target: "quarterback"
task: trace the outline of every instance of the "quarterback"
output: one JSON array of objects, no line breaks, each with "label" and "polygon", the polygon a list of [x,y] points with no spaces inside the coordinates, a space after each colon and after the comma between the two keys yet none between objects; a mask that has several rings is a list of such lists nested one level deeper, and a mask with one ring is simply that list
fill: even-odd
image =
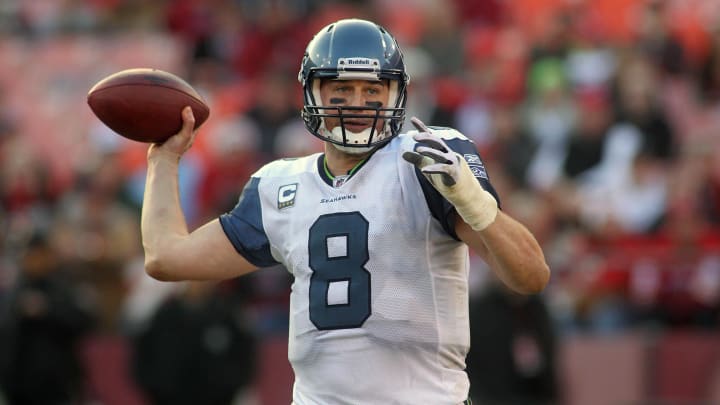
[{"label": "quarterback", "polygon": [[159,280],[226,279],[280,263],[294,276],[291,295],[288,356],[295,373],[293,400],[294,405],[361,404],[462,404],[468,399],[469,381],[465,371],[465,358],[469,348],[468,293],[468,249],[474,250],[509,288],[526,295],[542,291],[549,278],[549,270],[536,239],[524,226],[499,209],[499,198],[474,144],[455,129],[427,126],[417,118],[410,119],[415,129],[401,134],[409,80],[400,49],[390,32],[372,22],[350,18],[330,24],[317,33],[307,47],[299,73],[305,99],[302,117],[309,132],[325,141],[324,153],[274,161],[259,169],[247,183],[235,208],[190,233],[178,200],[177,162],[194,141],[192,110],[183,110],[184,129],[163,144],[153,144],[148,151],[148,175],[142,215],[142,233],[147,273]]}]

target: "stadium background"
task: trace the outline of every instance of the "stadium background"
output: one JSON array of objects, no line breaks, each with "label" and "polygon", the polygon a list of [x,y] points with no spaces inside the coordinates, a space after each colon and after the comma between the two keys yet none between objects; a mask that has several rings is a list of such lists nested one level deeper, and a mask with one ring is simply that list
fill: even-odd
[{"label": "stadium background", "polygon": [[[88,89],[103,76],[130,67],[154,67],[176,73],[191,82],[210,103],[211,115],[181,167],[181,199],[191,225],[197,225],[234,205],[245,179],[266,160],[318,150],[319,143],[305,131],[300,120],[301,90],[295,79],[304,47],[313,32],[339,17],[366,17],[387,26],[403,46],[411,78],[409,113],[437,125],[454,126],[476,141],[506,210],[528,225],[543,245],[554,275],[540,302],[549,312],[549,355],[558,382],[557,404],[720,404],[720,78],[720,2],[713,0],[448,0],[300,1],[282,0],[143,1],[135,0],[4,0],[0,2],[0,322],[0,338],[8,338],[7,326],[19,317],[12,306],[31,270],[45,265],[92,314],[93,320],[78,338],[78,362],[86,371],[82,388],[88,404],[148,404],[132,374],[133,340],[152,320],[154,311],[169,297],[232,296],[232,311],[256,339],[258,357],[251,384],[237,403],[289,404],[291,372],[286,360],[286,313],[290,279],[283,269],[270,269],[240,280],[213,285],[161,284],[144,277],[138,227],[146,147],[113,135],[94,118],[84,101]],[[492,282],[481,262],[473,260],[473,297],[481,298]],[[532,374],[535,344],[525,352],[526,372]],[[503,322],[499,313],[488,315],[487,328]],[[0,339],[0,360],[14,347]]]}]

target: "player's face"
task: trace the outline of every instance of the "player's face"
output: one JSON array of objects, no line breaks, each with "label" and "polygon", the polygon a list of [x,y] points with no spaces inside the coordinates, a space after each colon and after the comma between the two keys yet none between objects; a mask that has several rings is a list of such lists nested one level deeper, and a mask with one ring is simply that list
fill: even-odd
[{"label": "player's face", "polygon": [[[369,107],[369,110],[357,111],[352,111],[351,114],[368,114],[368,118],[343,118],[345,129],[358,134],[372,125],[376,108],[386,107],[389,99],[389,81],[343,80],[323,80],[320,85],[321,105],[328,106],[357,107]],[[325,117],[325,126],[330,131],[341,124],[340,117]],[[382,130],[385,120],[377,119],[376,130]]]}]

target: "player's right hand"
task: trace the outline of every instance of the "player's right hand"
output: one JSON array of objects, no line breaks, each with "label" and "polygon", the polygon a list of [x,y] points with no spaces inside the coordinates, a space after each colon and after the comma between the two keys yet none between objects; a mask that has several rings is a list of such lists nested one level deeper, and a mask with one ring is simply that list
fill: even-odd
[{"label": "player's right hand", "polygon": [[180,131],[176,134],[172,136],[162,143],[155,143],[151,145],[148,151],[148,159],[152,159],[156,156],[163,155],[169,155],[179,160],[182,155],[191,147],[194,141],[197,131],[193,130],[195,124],[195,120],[192,109],[187,105],[181,113],[182,117],[183,125]]}]

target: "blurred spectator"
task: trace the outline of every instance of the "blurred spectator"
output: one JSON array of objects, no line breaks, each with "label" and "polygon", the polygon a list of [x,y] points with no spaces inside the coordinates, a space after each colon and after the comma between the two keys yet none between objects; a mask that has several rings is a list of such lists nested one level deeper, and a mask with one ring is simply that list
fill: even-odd
[{"label": "blurred spectator", "polygon": [[720,240],[717,234],[708,233],[706,228],[697,221],[697,217],[690,213],[672,213],[661,233],[643,240],[627,240],[623,243],[628,247],[633,245],[635,250],[622,247],[623,241],[614,242],[614,248],[619,252],[626,250],[625,254],[629,261],[628,270],[626,311],[631,315],[632,324],[644,326],[671,328],[694,328],[717,329],[720,321],[720,258],[718,251]]},{"label": "blurred spectator", "polygon": [[601,29],[586,17],[577,16],[578,18],[573,25],[574,30],[573,43],[567,55],[566,62],[567,75],[572,87],[578,90],[601,90],[607,87],[616,72],[617,57],[613,49],[604,42]]},{"label": "blurred spectator", "polygon": [[697,202],[702,218],[707,221],[709,225],[716,227],[720,226],[720,160],[711,153],[705,151],[701,161],[705,169],[701,174],[699,195],[697,197]]},{"label": "blurred spectator", "polygon": [[[201,180],[205,174],[206,167],[204,162],[198,151],[190,151],[181,161],[179,167],[180,201],[186,216],[189,226],[195,226],[200,219],[202,202],[199,195],[201,186]],[[131,207],[139,207],[142,202],[146,178],[146,167],[144,164],[123,178],[125,182],[121,191],[121,200],[117,201],[119,207],[126,208],[125,200],[129,201]]]},{"label": "blurred spectator", "polygon": [[[88,31],[94,28],[99,24],[100,16],[100,10],[87,2],[79,1],[51,2],[35,2],[22,1],[18,2],[10,2],[12,4],[5,7],[9,15],[14,14],[15,18],[9,26],[19,32],[41,38],[48,37],[58,33],[79,32]],[[14,10],[12,3],[16,3]]]},{"label": "blurred spectator", "polygon": [[710,36],[710,43],[708,52],[704,59],[700,64],[700,68],[698,80],[698,91],[700,92],[701,100],[705,103],[716,105],[720,102],[720,26],[711,28]]},{"label": "blurred spectator", "polygon": [[572,16],[566,12],[561,11],[552,15],[549,19],[542,21],[542,32],[540,38],[533,38],[533,45],[529,56],[531,63],[541,62],[546,59],[557,60],[564,60],[572,46],[573,34]]},{"label": "blurred spectator", "polygon": [[249,275],[233,280],[234,288],[241,297],[249,318],[259,338],[268,338],[281,336],[284,340],[288,332],[290,318],[288,313],[289,301],[289,295],[294,279],[291,273],[283,266],[277,265]]},{"label": "blurred spectator", "polygon": [[634,125],[642,136],[642,149],[651,156],[660,159],[668,163],[677,155],[677,140],[663,109],[659,102],[660,83],[658,79],[658,70],[654,67],[649,59],[638,55],[632,55],[622,62],[615,78],[615,100],[613,100],[617,122]]},{"label": "blurred spectator", "polygon": [[558,383],[556,373],[556,338],[551,318],[542,296],[521,296],[510,291],[495,281],[490,281],[485,288],[470,304],[471,338],[471,349],[467,359],[467,368],[470,379],[470,390],[471,398],[481,404],[498,405],[554,405],[559,400]]},{"label": "blurred spectator", "polygon": [[303,53],[304,45],[311,35],[307,25],[302,20],[302,13],[307,11],[308,4],[304,1],[277,0],[257,1],[239,1],[241,14],[246,16],[245,25],[232,53],[230,61],[240,76],[251,81],[262,76],[267,70],[274,70],[295,69]]},{"label": "blurred spectator", "polygon": [[648,294],[652,299],[652,312],[661,324],[671,328],[694,327],[712,328],[717,329],[720,325],[720,262],[718,254],[720,250],[720,234],[704,216],[704,212],[682,202],[674,197],[669,208],[665,222],[654,237],[655,243],[663,249],[647,255],[646,264],[646,275],[651,274],[650,270],[656,271],[653,294]]},{"label": "blurred spectator", "polygon": [[30,240],[20,262],[21,277],[16,286],[12,289],[7,313],[0,315],[0,334],[4,339],[0,343],[0,388],[5,394],[11,404],[35,405],[76,403],[82,399],[84,375],[78,352],[78,346],[94,325],[94,316],[92,295],[78,288],[78,284],[74,284],[71,277],[59,268],[56,253],[43,233],[36,233]]},{"label": "blurred spectator", "polygon": [[[51,181],[50,170],[44,161],[38,157],[32,146],[18,130],[16,121],[2,110],[0,114],[0,309],[3,304],[2,294],[16,284],[19,271],[18,261],[24,245],[34,232],[47,232],[52,223],[55,209],[61,190]],[[0,108],[4,107],[1,92],[0,94]]]},{"label": "blurred spectator", "polygon": [[134,338],[133,368],[135,379],[153,405],[230,405],[241,391],[249,389],[256,374],[257,351],[255,337],[248,329],[242,310],[232,292],[213,282],[189,282],[182,293],[169,298],[160,306],[150,322]]},{"label": "blurred spectator", "polygon": [[459,19],[463,25],[498,25],[504,22],[507,17],[504,2],[501,0],[487,0],[483,1],[463,0],[454,0],[453,2]]},{"label": "blurred spectator", "polygon": [[[487,148],[493,141],[493,134],[491,130],[492,124],[492,106],[487,93],[477,89],[472,89],[472,91],[457,108],[453,120],[452,126],[460,131],[470,139],[474,141],[481,152]],[[486,81],[493,81],[492,72],[483,69],[482,73],[477,70],[473,71],[479,76],[487,76],[485,77],[476,77],[475,80]],[[474,83],[469,86],[478,86]]]},{"label": "blurred spectator", "polygon": [[528,166],[537,149],[537,142],[529,136],[522,125],[517,107],[500,105],[496,107],[492,113],[492,129],[494,141],[492,148],[485,159],[497,160],[502,169],[502,173],[508,176],[515,188],[528,188],[527,177]]},{"label": "blurred spectator", "polygon": [[232,209],[243,186],[252,174],[263,162],[260,151],[261,137],[260,131],[251,119],[238,116],[232,116],[216,121],[206,135],[206,140],[209,145],[208,158],[210,162],[199,183],[198,196],[200,217],[204,218],[228,211]]},{"label": "blurred spectator", "polygon": [[278,130],[273,149],[278,157],[287,157],[287,158],[303,156],[323,151],[324,145],[320,139],[315,137],[307,137],[307,130],[302,120],[292,120]]},{"label": "blurred spectator", "polygon": [[[201,59],[207,57],[213,58],[217,56],[211,38],[218,28],[216,24],[217,15],[214,11],[213,7],[213,3],[190,0],[180,0],[176,1],[168,2],[164,17],[169,31],[185,41],[190,49],[192,50],[191,54],[194,59]],[[227,12],[231,13],[230,9],[232,5],[228,4],[228,8]]]},{"label": "blurred spectator", "polygon": [[620,65],[616,79],[616,99],[611,99],[602,91],[586,91],[580,94],[579,103],[582,107],[583,116],[579,123],[581,136],[572,139],[565,164],[565,173],[575,180],[579,193],[579,220],[590,230],[595,232],[648,233],[656,229],[666,210],[667,191],[665,166],[675,155],[673,133],[661,110],[655,104],[657,88],[656,72],[645,58],[632,56]]},{"label": "blurred spectator", "polygon": [[547,190],[557,181],[562,172],[563,159],[566,155],[570,134],[578,121],[580,125],[584,125],[584,116],[578,120],[577,116],[577,108],[570,95],[562,62],[557,59],[547,58],[534,64],[529,74],[528,81],[528,89],[529,93],[526,102],[524,120],[526,124],[528,134],[538,146],[536,151],[528,168],[527,180],[534,190]]},{"label": "blurred spectator", "polygon": [[58,250],[58,258],[78,279],[88,282],[98,294],[99,298],[100,325],[103,331],[117,331],[120,311],[126,290],[123,280],[124,266],[139,254],[140,249],[138,217],[136,211],[121,201],[124,190],[124,174],[117,154],[107,154],[94,161],[88,161],[87,172],[80,174],[73,190],[65,194],[58,205],[54,224],[51,231],[53,244]]},{"label": "blurred spectator", "polygon": [[586,230],[612,237],[618,234],[629,233],[639,234],[652,232],[657,228],[666,211],[667,203],[667,180],[664,168],[657,158],[651,155],[647,150],[643,150],[642,137],[635,127],[624,125],[618,125],[610,129],[602,147],[602,160],[595,166],[578,176],[579,218]]},{"label": "blurred spectator", "polygon": [[605,94],[601,91],[585,91],[577,94],[576,102],[579,110],[579,116],[575,127],[570,137],[563,163],[562,173],[565,178],[576,179],[580,175],[601,163],[604,155],[604,146],[613,118],[610,104]]},{"label": "blurred spectator", "polygon": [[278,156],[273,148],[279,129],[294,119],[299,121],[300,109],[297,103],[295,87],[290,78],[295,76],[284,71],[276,70],[270,70],[259,75],[258,81],[255,85],[255,103],[247,113],[247,117],[258,128],[260,137],[257,151],[263,159],[270,159]]},{"label": "blurred spectator", "polygon": [[523,45],[511,29],[504,31],[476,28],[467,32],[465,36],[465,50],[466,60],[464,66],[465,95],[461,104],[457,107],[452,126],[474,141],[481,153],[495,141],[492,129],[493,110],[495,105],[506,104],[515,104],[521,100],[521,95],[524,90],[524,60],[519,55]]},{"label": "blurred spectator", "polygon": [[0,112],[0,205],[10,213],[29,217],[31,225],[43,228],[47,228],[50,219],[46,211],[51,210],[61,190],[56,187],[51,181],[50,168],[41,158],[28,140],[22,136],[15,120],[5,117]]},{"label": "blurred spectator", "polygon": [[5,2],[0,8],[0,34],[6,35],[14,33],[17,34],[27,31],[27,22],[21,14],[21,6],[19,2]]},{"label": "blurred spectator", "polygon": [[461,31],[457,29],[458,25],[458,17],[457,12],[452,2],[426,2],[421,4],[423,15],[423,24],[424,30],[418,46],[427,52],[435,64],[432,69],[438,77],[454,75],[462,69],[464,63],[463,46],[464,39]]},{"label": "blurred spectator", "polygon": [[127,293],[124,298],[121,315],[121,333],[126,336],[130,336],[145,328],[156,312],[158,307],[164,303],[168,297],[185,288],[184,283],[175,283],[161,282],[150,277],[146,274],[144,266],[144,257],[139,256],[125,267],[124,281],[127,286]]},{"label": "blurred spectator", "polygon": [[406,120],[404,124],[405,129],[411,127],[409,121],[411,117],[427,117],[431,115],[436,107],[436,95],[433,88],[434,62],[426,51],[421,48],[407,45],[404,48],[404,58],[407,72],[410,77],[409,91],[415,96],[407,99],[406,110]]},{"label": "blurred spectator", "polygon": [[685,49],[680,41],[671,30],[670,18],[667,12],[669,5],[666,0],[648,0],[637,25],[638,30],[636,42],[639,50],[646,53],[651,59],[654,65],[659,66],[663,74],[674,75],[685,73],[688,69]]}]

